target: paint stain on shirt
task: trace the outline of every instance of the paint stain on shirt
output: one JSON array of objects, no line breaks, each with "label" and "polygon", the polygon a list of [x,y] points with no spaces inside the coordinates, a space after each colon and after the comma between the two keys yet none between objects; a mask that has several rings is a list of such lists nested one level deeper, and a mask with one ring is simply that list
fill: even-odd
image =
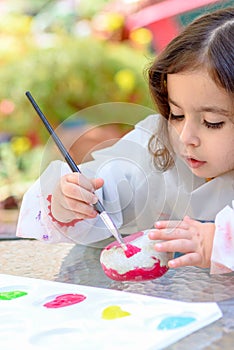
[{"label": "paint stain on shirt", "polygon": [[39,221],[41,220],[41,209],[38,213],[37,217],[36,215],[36,220]]},{"label": "paint stain on shirt", "polygon": [[129,312],[122,310],[120,306],[112,305],[114,306],[110,306],[104,309],[102,313],[102,318],[107,320],[111,320],[128,316],[132,315]]},{"label": "paint stain on shirt", "polygon": [[0,295],[0,300],[10,300],[18,298],[24,296],[28,294],[27,292],[16,290],[12,290],[14,291],[1,292]]},{"label": "paint stain on shirt", "polygon": [[227,223],[226,225],[225,232],[225,236],[226,246],[227,250],[233,249],[231,248],[232,246],[232,229],[230,223]]},{"label": "paint stain on shirt", "polygon": [[192,322],[196,321],[196,319],[195,317],[183,316],[171,316],[163,319],[160,323],[157,328],[159,330],[170,330],[186,326]]},{"label": "paint stain on shirt", "polygon": [[52,300],[51,301],[44,304],[43,306],[47,308],[58,308],[65,307],[79,303],[85,300],[86,298],[87,297],[81,294],[64,294],[56,297]]}]

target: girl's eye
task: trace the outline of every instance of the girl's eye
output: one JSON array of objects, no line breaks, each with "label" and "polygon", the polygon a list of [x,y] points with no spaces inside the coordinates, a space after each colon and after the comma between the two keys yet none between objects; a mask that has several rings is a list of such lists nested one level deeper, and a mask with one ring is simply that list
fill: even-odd
[{"label": "girl's eye", "polygon": [[205,120],[204,119],[203,124],[208,128],[218,129],[222,128],[222,127],[224,124],[223,120],[222,122],[212,123]]},{"label": "girl's eye", "polygon": [[[205,127],[214,129],[218,129],[222,128],[225,123],[224,121],[214,123],[206,121],[207,120],[203,120],[202,124],[206,126]],[[184,120],[184,115],[180,115],[174,114],[171,112],[170,111],[169,120],[173,120],[180,121]]]},{"label": "girl's eye", "polygon": [[178,115],[174,114],[171,112],[170,111],[169,119],[172,120],[183,120],[184,119],[184,115]]}]

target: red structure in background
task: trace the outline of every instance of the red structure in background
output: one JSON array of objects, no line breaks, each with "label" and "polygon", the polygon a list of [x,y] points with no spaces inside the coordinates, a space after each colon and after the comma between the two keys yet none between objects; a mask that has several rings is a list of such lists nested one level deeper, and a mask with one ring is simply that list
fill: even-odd
[{"label": "red structure in background", "polygon": [[219,2],[218,0],[165,0],[150,6],[144,8],[137,12],[130,14],[126,17],[125,24],[125,29],[129,32],[144,27],[148,29],[152,32],[153,36],[153,46],[156,51],[160,51],[180,32],[180,27],[177,22],[175,16],[190,11],[200,8],[207,5]]}]

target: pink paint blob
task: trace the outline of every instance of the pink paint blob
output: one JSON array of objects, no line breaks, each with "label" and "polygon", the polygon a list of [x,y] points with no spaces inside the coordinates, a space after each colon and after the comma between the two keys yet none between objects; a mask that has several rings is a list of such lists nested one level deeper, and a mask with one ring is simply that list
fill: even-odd
[{"label": "pink paint blob", "polygon": [[225,239],[226,245],[226,249],[229,250],[233,248],[231,248],[232,246],[232,231],[230,223],[228,222],[226,225],[225,231],[225,235],[226,241]]},{"label": "pink paint blob", "polygon": [[101,264],[103,269],[103,270],[107,276],[114,280],[119,281],[133,281],[137,282],[150,280],[158,278],[165,274],[168,270],[169,268],[166,266],[160,266],[160,261],[158,260],[153,266],[152,268],[142,268],[138,267],[133,270],[129,270],[129,271],[123,274],[120,274],[117,270],[105,268],[107,267],[103,264]]},{"label": "pink paint blob", "polygon": [[55,299],[49,302],[44,304],[43,306],[47,308],[59,308],[68,306],[79,303],[85,300],[86,298],[86,296],[79,294],[65,294],[55,297]]},{"label": "pink paint blob", "polygon": [[[138,253],[141,252],[141,249],[138,247],[130,244],[128,243],[138,238],[144,234],[142,231],[140,231],[133,235],[127,236],[129,237],[124,238],[124,243],[125,241],[126,247],[128,249],[124,250],[124,252],[126,257],[129,258]],[[120,246],[119,242],[115,241],[114,241],[105,248],[108,249],[108,250],[114,247],[118,247]]]},{"label": "pink paint blob", "polygon": [[141,250],[140,248],[129,244],[126,244],[127,249],[125,250],[124,251],[126,257],[129,258],[136,254],[140,252]]}]

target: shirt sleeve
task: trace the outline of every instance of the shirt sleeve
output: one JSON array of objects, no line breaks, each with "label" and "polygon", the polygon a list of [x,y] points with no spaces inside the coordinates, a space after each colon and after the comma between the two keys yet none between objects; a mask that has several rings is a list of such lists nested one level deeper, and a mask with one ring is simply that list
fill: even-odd
[{"label": "shirt sleeve", "polygon": [[234,201],[232,201],[232,206],[227,206],[217,214],[215,221],[215,227],[216,225],[213,247],[211,261],[211,274],[217,274],[228,273],[234,270]]},{"label": "shirt sleeve", "polygon": [[44,241],[49,243],[70,242],[72,241],[65,234],[65,232],[59,229],[58,225],[52,221],[48,214],[49,212],[48,207],[50,204],[46,199],[48,195],[52,193],[55,183],[55,178],[69,172],[68,167],[60,161],[53,161],[32,186],[28,190],[24,195],[21,205],[18,220],[16,232],[16,236],[24,238],[31,238]]},{"label": "shirt sleeve", "polygon": [[[136,221],[135,202],[139,201],[136,197],[136,187],[145,179],[144,183],[148,184],[147,177],[147,157],[148,151],[147,146],[150,135],[150,130],[157,125],[157,116],[150,116],[136,126],[135,129],[129,133],[114,145],[105,149],[100,150],[93,153],[94,160],[83,164],[79,165],[81,172],[89,178],[99,176],[104,178],[104,186],[96,192],[99,198],[115,223],[118,228],[122,227],[124,223],[131,224],[132,230]],[[45,241],[49,243],[72,242],[83,244],[90,244],[104,239],[110,237],[110,233],[103,223],[99,215],[95,219],[83,220],[74,224],[74,226],[66,226],[62,227],[58,222],[51,220],[48,196],[52,194],[60,178],[71,171],[69,167],[65,162],[59,161],[53,161],[46,169],[40,177],[25,194],[21,205],[16,233],[18,237],[32,238]],[[143,187],[141,192],[147,193]]]}]

